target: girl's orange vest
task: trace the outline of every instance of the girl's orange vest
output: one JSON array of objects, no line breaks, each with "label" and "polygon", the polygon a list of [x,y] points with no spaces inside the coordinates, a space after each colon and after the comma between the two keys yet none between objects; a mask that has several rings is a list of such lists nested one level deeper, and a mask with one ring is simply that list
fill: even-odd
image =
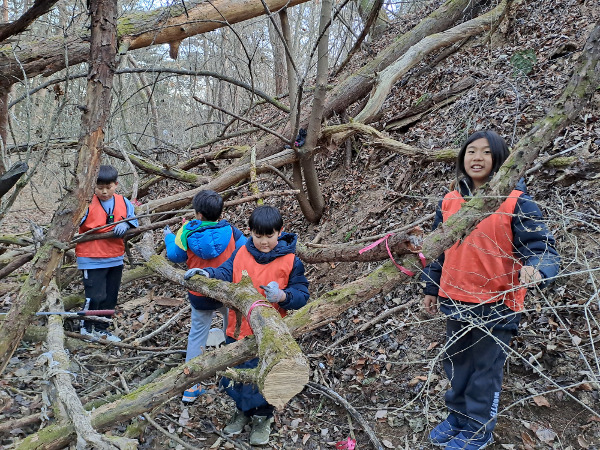
[{"label": "girl's orange vest", "polygon": [[[213,267],[215,268],[219,266],[228,259],[232,255],[235,250],[235,241],[233,235],[233,229],[229,244],[226,249],[218,256],[214,258],[210,259],[203,259],[199,257],[192,251],[188,248],[187,252],[188,258],[186,263],[188,268],[202,268]],[[200,297],[204,297],[204,295],[190,290],[189,292],[195,295]]]},{"label": "girl's orange vest", "polygon": [[[522,266],[520,260],[514,255],[513,238],[511,223],[518,198],[523,192],[514,189],[509,196],[500,206],[496,212],[482,220],[468,236],[445,251],[445,256],[440,283],[439,296],[469,303],[482,303],[503,301],[511,310],[522,311],[526,288],[519,288],[519,272]],[[442,203],[443,222],[460,210],[465,201],[458,191],[452,191],[445,196]]]},{"label": "girl's orange vest", "polygon": [[[125,248],[123,238],[110,238],[90,241],[76,244],[75,252],[77,257],[109,258],[121,256],[125,253]],[[103,208],[97,196],[94,194],[92,201],[88,209],[88,214],[85,220],[78,229],[80,234],[90,230],[107,224],[107,213]],[[127,208],[124,197],[115,193],[113,213],[115,222],[122,220],[127,217]],[[113,232],[114,224],[97,232],[98,233],[104,233]]]},{"label": "girl's orange vest", "polygon": [[[276,281],[279,285],[280,289],[285,289],[288,284],[290,275],[292,271],[295,257],[295,254],[291,253],[277,258],[267,264],[259,264],[249,252],[245,245],[238,250],[233,263],[233,270],[232,279],[233,283],[239,283],[242,278],[242,271],[245,270],[251,278],[253,285],[261,295],[265,295],[264,290],[259,286],[266,285],[272,281]],[[234,338],[236,323],[236,312],[230,308],[228,326],[226,332],[228,336]],[[245,317],[243,317],[238,339],[254,334]],[[280,308],[278,304],[271,303],[283,318],[287,314],[286,310]]]}]

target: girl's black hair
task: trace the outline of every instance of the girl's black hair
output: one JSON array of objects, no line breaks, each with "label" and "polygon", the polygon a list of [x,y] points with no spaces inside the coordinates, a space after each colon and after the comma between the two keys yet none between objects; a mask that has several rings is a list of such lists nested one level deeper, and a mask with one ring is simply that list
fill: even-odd
[{"label": "girl's black hair", "polygon": [[118,172],[113,166],[107,165],[101,165],[99,169],[97,180],[97,184],[108,184],[112,182],[116,182],[118,177]]},{"label": "girl's black hair", "polygon": [[483,138],[487,139],[492,156],[492,169],[488,178],[490,178],[497,172],[509,155],[509,149],[504,139],[493,130],[481,130],[470,135],[461,148],[457,156],[456,171],[457,178],[464,179],[467,183],[471,191],[474,187],[472,179],[467,175],[464,163],[464,159],[467,147],[476,140]]},{"label": "girl's black hair", "polygon": [[254,209],[250,217],[248,222],[250,230],[260,235],[267,235],[276,232],[280,232],[283,227],[283,220],[281,215],[277,208],[265,205],[261,205]]},{"label": "girl's black hair", "polygon": [[193,199],[193,206],[196,212],[201,214],[208,221],[218,221],[221,215],[223,207],[223,199],[219,194],[212,190],[203,190],[196,194]]}]

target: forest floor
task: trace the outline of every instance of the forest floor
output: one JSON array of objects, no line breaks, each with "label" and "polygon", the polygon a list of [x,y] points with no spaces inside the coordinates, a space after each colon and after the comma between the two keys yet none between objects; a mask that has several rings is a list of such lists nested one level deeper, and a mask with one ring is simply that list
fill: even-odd
[{"label": "forest floor", "polygon": [[[563,261],[560,276],[548,290],[529,292],[518,335],[511,344],[492,449],[600,449],[600,320],[598,291],[600,260],[600,186],[597,178],[587,180],[572,168],[568,171],[545,168],[528,175],[526,181],[530,194],[539,204],[555,237]],[[594,2],[541,0],[520,2],[507,21],[488,39],[472,39],[442,62],[425,61],[395,88],[378,128],[394,121],[403,110],[467,75],[475,79],[475,84],[452,102],[399,129],[388,131],[391,137],[419,148],[432,149],[455,147],[473,130],[491,126],[513,144],[550,109],[570,76],[591,25],[600,21],[600,7]],[[445,323],[443,315],[429,316],[422,309],[421,286],[413,279],[397,286],[391,293],[368,300],[319,329],[302,336],[298,342],[311,363],[311,381],[338,393],[366,420],[386,449],[430,449],[426,435],[445,415],[443,394],[449,386],[439,361],[443,351]],[[318,241],[322,244],[355,243],[411,224],[432,213],[454,178],[453,164],[423,164],[419,159],[372,148],[365,142],[355,142],[350,166],[344,167],[344,150],[323,152],[316,158],[327,208],[319,225],[308,225],[296,203],[287,198],[270,198],[265,202],[281,208],[287,231],[297,233],[302,242]],[[189,323],[188,313],[167,330],[145,342],[145,346],[168,347],[170,352],[141,352],[120,347],[85,344],[71,351],[73,382],[82,398],[95,399],[121,392],[120,375],[134,388],[183,361]],[[356,438],[358,450],[372,448],[367,436],[345,408],[308,386],[277,414],[268,449],[333,449],[339,441]],[[198,448],[248,448],[248,431],[232,440],[219,435],[234,409],[233,401],[218,390],[218,378],[204,381],[207,392],[192,404],[183,404],[179,395],[150,413],[171,434]],[[127,342],[151,332],[186,305],[185,289],[157,277],[123,285],[114,331]],[[36,362],[45,349],[43,343],[23,341],[0,382],[0,423],[43,412],[44,366]],[[554,154],[583,142],[571,152],[582,159],[600,156],[600,100],[597,94],[593,104],[543,154]],[[312,298],[369,274],[379,263],[352,263],[305,264]],[[23,193],[5,230],[26,231],[25,218],[48,223],[55,203],[47,196],[58,189],[43,188]],[[138,418],[140,449],[184,448]],[[40,427],[39,422],[13,428],[0,435],[0,442],[7,450]],[[226,209],[224,217],[245,232],[252,203]],[[153,191],[153,197],[166,196],[184,188],[175,182],[165,182]],[[261,177],[260,188],[266,190],[287,189],[279,178]],[[420,17],[408,18],[376,46],[382,46]],[[16,294],[9,291],[0,299],[0,311],[7,311]],[[65,292],[82,293],[82,285],[76,276]],[[124,434],[130,423],[113,426],[112,434]],[[384,312],[415,300],[407,307],[388,317]],[[528,69],[518,66],[534,54],[535,61]],[[374,324],[356,334],[357,328],[372,320]],[[430,219],[421,225],[426,234],[432,225]]]}]

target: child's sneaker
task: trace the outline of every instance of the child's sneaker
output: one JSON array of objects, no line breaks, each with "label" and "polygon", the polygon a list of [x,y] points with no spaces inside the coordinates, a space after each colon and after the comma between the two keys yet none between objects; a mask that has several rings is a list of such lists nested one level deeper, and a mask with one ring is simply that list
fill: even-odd
[{"label": "child's sneaker", "polygon": [[448,418],[433,428],[429,435],[429,439],[432,444],[438,446],[444,446],[448,443],[462,431],[462,428],[459,423],[451,414]]},{"label": "child's sneaker", "polygon": [[197,384],[184,391],[182,398],[182,402],[193,402],[201,395],[205,393],[205,391],[200,384]]},{"label": "child's sneaker", "polygon": [[480,450],[486,448],[494,442],[493,436],[491,432],[485,433],[475,433],[471,431],[462,431],[452,439],[446,446],[446,450]]},{"label": "child's sneaker", "polygon": [[105,330],[94,330],[93,333],[96,337],[100,340],[104,339],[111,342],[121,342],[120,338]]},{"label": "child's sneaker", "polygon": [[249,440],[251,445],[263,445],[268,444],[271,430],[272,417],[254,415],[252,418],[252,429]]},{"label": "child's sneaker", "polygon": [[250,418],[247,416],[240,410],[236,408],[235,412],[227,426],[223,429],[223,433],[228,436],[231,436],[239,434],[242,432],[246,424],[250,422]]}]

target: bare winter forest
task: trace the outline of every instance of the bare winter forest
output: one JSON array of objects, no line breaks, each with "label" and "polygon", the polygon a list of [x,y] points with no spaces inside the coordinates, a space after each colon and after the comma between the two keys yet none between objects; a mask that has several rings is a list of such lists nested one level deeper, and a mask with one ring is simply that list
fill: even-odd
[{"label": "bare winter forest", "polygon": [[[600,6],[596,0],[350,0],[307,2],[303,0],[130,1],[4,0],[0,39],[0,445],[5,449],[131,448],[249,448],[247,431],[231,439],[221,433],[235,405],[217,386],[222,372],[257,355],[264,363],[254,379],[277,409],[269,449],[329,449],[355,438],[357,449],[429,449],[428,432],[445,417],[444,393],[449,385],[441,366],[445,336],[444,316],[424,313],[418,252],[431,262],[497,207],[522,177],[542,211],[562,259],[559,275],[547,290],[529,290],[518,336],[510,343],[493,449],[600,449]],[[162,231],[192,217],[191,199],[201,189],[214,189],[226,199],[224,217],[246,233],[249,214],[261,202],[278,207],[284,216],[285,230],[296,233],[310,288],[309,304],[282,320],[259,308],[255,337],[214,349],[185,364],[184,359],[190,320],[187,287],[215,298],[245,314],[259,295],[251,286],[183,278],[185,266],[167,262]],[[79,333],[79,322],[58,315],[36,316],[37,311],[80,311],[85,300],[73,248],[91,236],[78,235],[78,227],[92,196],[101,163],[119,168],[119,193],[135,201],[140,227],[126,232],[126,264],[113,329],[122,342],[90,341]],[[452,220],[431,232],[434,209],[454,181],[457,149],[470,133],[493,128],[508,142],[512,154],[497,175]],[[391,233],[388,243],[396,261],[416,273],[411,278],[397,269],[383,244],[359,255],[360,249]],[[181,403],[181,392],[198,381],[208,391],[192,404]]]}]

